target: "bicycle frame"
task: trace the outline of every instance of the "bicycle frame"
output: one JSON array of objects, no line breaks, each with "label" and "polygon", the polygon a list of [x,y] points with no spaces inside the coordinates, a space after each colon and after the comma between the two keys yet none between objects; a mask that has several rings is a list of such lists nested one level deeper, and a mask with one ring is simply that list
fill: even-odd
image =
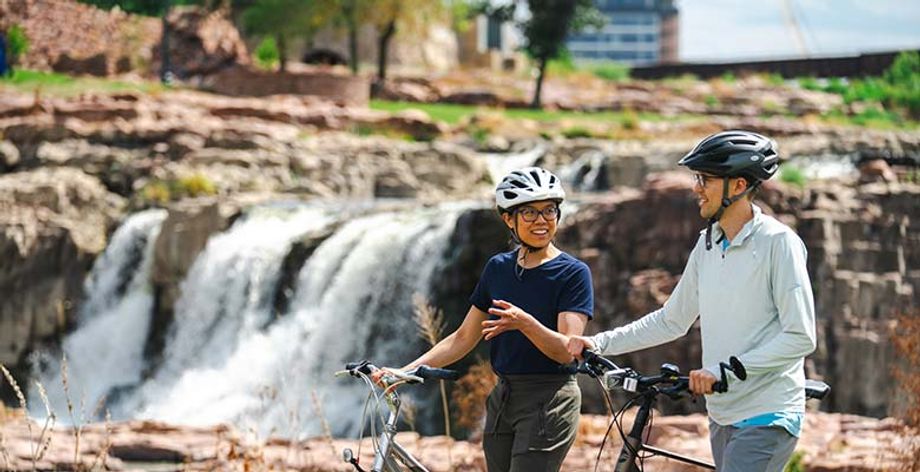
[{"label": "bicycle frame", "polygon": [[387,420],[384,426],[384,430],[380,435],[378,443],[378,451],[376,455],[372,469],[373,472],[398,472],[403,470],[399,463],[405,464],[412,472],[430,472],[419,461],[393,439],[397,431],[397,424],[400,402],[397,394],[393,391],[392,398],[388,398],[388,403],[390,407],[390,412]]},{"label": "bicycle frame", "polygon": [[615,466],[615,472],[636,472],[640,470],[636,462],[638,458],[638,453],[646,451],[658,456],[664,457],[710,470],[717,469],[714,464],[644,444],[642,438],[642,434],[648,423],[651,409],[656,401],[655,393],[647,392],[643,394],[642,402],[636,416],[630,432],[626,437]]}]

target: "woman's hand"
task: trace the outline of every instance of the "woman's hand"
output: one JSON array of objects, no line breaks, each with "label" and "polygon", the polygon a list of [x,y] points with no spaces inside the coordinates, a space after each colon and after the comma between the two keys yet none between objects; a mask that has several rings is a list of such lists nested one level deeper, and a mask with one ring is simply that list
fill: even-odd
[{"label": "woman's hand", "polygon": [[497,320],[487,320],[482,322],[482,334],[485,340],[489,340],[506,331],[517,330],[523,331],[537,320],[520,308],[504,300],[493,300],[493,307],[488,310],[489,314],[498,316]]},{"label": "woman's hand", "polygon": [[394,368],[383,367],[376,370],[370,375],[370,377],[374,383],[381,387],[386,387],[387,383],[384,381],[384,377],[388,376],[391,377],[397,377],[403,373],[402,370]]},{"label": "woman's hand", "polygon": [[591,350],[595,350],[594,344],[589,337],[581,336],[570,336],[567,347],[568,352],[578,360],[582,360],[582,352],[586,349]]}]

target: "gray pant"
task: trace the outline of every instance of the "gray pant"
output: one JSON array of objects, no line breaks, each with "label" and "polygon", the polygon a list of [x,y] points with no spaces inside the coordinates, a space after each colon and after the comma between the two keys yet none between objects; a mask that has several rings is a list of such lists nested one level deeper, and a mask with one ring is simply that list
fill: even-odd
[{"label": "gray pant", "polygon": [[782,472],[794,450],[798,439],[783,428],[778,426],[760,426],[740,428],[731,425],[722,426],[710,420],[710,437],[713,456],[718,472]]},{"label": "gray pant", "polygon": [[487,399],[487,414],[483,440],[483,448],[489,472],[525,472],[558,471],[576,435],[581,403],[581,393],[573,376],[553,375],[515,375],[502,377]]}]

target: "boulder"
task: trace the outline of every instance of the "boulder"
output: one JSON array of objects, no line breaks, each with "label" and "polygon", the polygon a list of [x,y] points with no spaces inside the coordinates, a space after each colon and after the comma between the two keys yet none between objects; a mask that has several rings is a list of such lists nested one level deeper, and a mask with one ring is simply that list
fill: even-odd
[{"label": "boulder", "polygon": [[0,249],[4,262],[0,271],[0,363],[17,367],[34,344],[62,334],[72,321],[73,309],[82,296],[83,278],[95,258],[105,247],[108,233],[123,211],[124,200],[106,191],[100,180],[74,169],[51,168],[0,175]]}]

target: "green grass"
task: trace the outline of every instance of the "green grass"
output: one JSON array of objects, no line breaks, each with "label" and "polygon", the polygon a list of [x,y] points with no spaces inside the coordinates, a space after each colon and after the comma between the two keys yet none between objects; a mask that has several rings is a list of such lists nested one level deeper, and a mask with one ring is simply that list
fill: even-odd
[{"label": "green grass", "polygon": [[542,122],[554,122],[563,120],[596,122],[597,120],[635,124],[637,120],[658,122],[665,121],[677,121],[701,118],[695,115],[685,115],[678,117],[667,117],[659,114],[649,113],[637,113],[633,111],[612,111],[588,112],[523,109],[506,109],[453,104],[397,102],[378,100],[372,100],[369,107],[373,109],[390,112],[396,112],[408,109],[417,109],[425,112],[434,120],[440,121],[450,124],[457,124],[464,118],[470,116],[479,111],[486,111],[490,113],[498,113],[509,119],[527,119]]},{"label": "green grass", "polygon": [[44,94],[66,96],[72,96],[87,92],[107,92],[136,91],[148,93],[165,90],[167,88],[157,82],[144,81],[136,83],[93,77],[77,77],[64,74],[20,69],[16,69],[12,76],[0,78],[0,88],[12,88],[22,92],[32,92],[39,90]]}]

